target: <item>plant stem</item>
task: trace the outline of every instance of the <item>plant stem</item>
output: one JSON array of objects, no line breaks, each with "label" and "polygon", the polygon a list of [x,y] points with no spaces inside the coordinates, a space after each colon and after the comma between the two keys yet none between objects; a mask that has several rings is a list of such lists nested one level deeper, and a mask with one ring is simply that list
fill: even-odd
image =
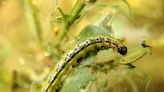
[{"label": "plant stem", "polygon": [[72,25],[78,17],[80,13],[84,8],[86,4],[85,1],[83,1],[77,0],[77,1],[74,7],[70,13],[71,14],[67,15],[63,14],[63,13],[59,7],[58,9],[62,16],[64,22],[62,26],[62,28],[58,35],[57,36],[53,41],[54,41],[53,47],[56,46],[54,47],[59,46],[60,42],[68,32],[68,31]]},{"label": "plant stem", "polygon": [[25,8],[25,12],[27,19],[28,24],[30,27],[30,29],[34,35],[36,35],[40,42],[42,39],[42,30],[39,19],[36,17],[38,17],[36,12],[37,12],[34,8],[32,4],[32,0],[23,0],[23,3]]}]

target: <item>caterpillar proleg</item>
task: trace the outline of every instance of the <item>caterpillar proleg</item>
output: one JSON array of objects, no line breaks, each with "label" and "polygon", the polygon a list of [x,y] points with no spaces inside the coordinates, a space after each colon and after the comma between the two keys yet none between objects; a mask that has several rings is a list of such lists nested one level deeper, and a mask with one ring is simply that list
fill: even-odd
[{"label": "caterpillar proleg", "polygon": [[120,41],[119,40],[114,38],[110,36],[95,36],[97,37],[93,37],[89,38],[86,40],[82,42],[76,46],[71,50],[67,53],[65,55],[57,65],[48,77],[45,83],[42,88],[43,88],[42,91],[45,92],[50,92],[51,87],[57,87],[59,83],[58,83],[60,79],[64,73],[70,66],[80,58],[85,56],[88,52],[96,50],[100,50],[107,49],[111,48],[115,50],[120,54],[122,55],[126,55],[127,51],[127,50],[126,46],[122,45]]}]

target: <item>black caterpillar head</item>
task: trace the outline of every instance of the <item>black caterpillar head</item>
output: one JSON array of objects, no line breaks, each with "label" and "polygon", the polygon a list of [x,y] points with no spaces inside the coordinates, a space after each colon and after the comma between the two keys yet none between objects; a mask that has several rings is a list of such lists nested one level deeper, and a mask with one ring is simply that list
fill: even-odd
[{"label": "black caterpillar head", "polygon": [[127,53],[127,47],[125,46],[122,46],[118,47],[118,52],[122,55],[126,55]]}]

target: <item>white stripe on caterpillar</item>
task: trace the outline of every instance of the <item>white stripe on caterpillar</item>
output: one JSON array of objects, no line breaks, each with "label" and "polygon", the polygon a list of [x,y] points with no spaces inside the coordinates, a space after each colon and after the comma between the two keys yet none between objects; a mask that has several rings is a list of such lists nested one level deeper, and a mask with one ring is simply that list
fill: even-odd
[{"label": "white stripe on caterpillar", "polygon": [[[43,84],[43,92],[47,92],[49,91],[51,86],[53,85],[53,87],[57,85],[59,80],[63,73],[63,72],[67,71],[66,69],[75,61],[77,61],[80,57],[81,59],[81,56],[77,57],[76,57],[80,52],[84,52],[85,55],[86,53],[91,51],[98,50],[113,48],[116,48],[118,52],[122,55],[126,55],[127,51],[127,50],[126,46],[122,45],[120,41],[117,39],[115,39],[109,36],[99,36],[97,37],[92,37],[79,44],[74,48],[68,52],[64,58],[64,59],[60,60],[63,61],[59,63],[53,72],[49,75],[48,80],[44,86]],[[92,48],[90,50],[86,50],[86,48],[90,48],[88,47]]]}]

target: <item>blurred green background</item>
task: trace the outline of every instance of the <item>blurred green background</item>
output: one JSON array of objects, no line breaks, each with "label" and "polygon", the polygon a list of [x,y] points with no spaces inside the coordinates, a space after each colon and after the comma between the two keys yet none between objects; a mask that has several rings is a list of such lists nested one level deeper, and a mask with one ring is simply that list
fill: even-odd
[{"label": "blurred green background", "polygon": [[[53,60],[45,60],[45,57],[47,57],[47,53],[42,47],[38,39],[38,35],[36,31],[37,27],[39,27],[41,31],[42,40],[45,42],[51,42],[54,36],[57,29],[54,20],[58,14],[55,9],[56,4],[60,6],[65,12],[69,12],[76,0],[57,0],[57,4],[55,0],[32,0],[32,11],[28,4],[28,0],[0,0],[0,92],[29,92],[30,87],[32,82],[38,78],[38,72],[48,71],[47,68],[53,64]],[[130,16],[129,11],[126,4],[121,1],[123,0],[98,0],[97,2],[103,3],[106,2],[110,4],[108,5],[114,6],[118,5],[121,13],[114,19],[113,26],[113,31],[115,32],[115,36],[120,36],[124,38],[126,43],[129,47],[133,47],[139,44],[143,40],[148,40],[151,44],[153,48],[152,51],[152,55],[147,55],[135,63],[137,70],[150,75],[152,78],[150,86],[147,92],[164,92],[164,72],[163,74],[164,66],[164,31],[164,0],[127,0],[131,7],[132,15]],[[69,35],[71,40],[72,39],[79,34],[81,29],[88,24],[90,24],[100,17],[100,14],[104,13],[106,8],[99,7],[95,6],[89,6],[85,9],[86,14],[79,24],[74,25],[70,30]],[[37,23],[34,23],[33,18],[37,18]]]}]

